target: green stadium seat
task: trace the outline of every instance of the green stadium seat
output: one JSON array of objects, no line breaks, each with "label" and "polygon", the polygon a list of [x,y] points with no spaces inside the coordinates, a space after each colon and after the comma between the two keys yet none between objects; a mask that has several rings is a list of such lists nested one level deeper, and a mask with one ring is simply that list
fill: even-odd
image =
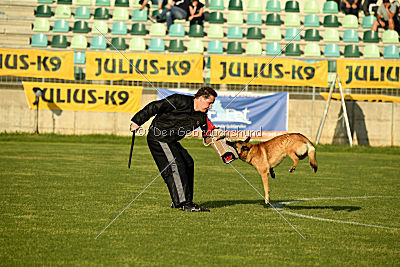
[{"label": "green stadium seat", "polygon": [[247,39],[256,39],[261,40],[263,37],[262,33],[261,28],[255,27],[250,27],[249,29],[248,27],[247,36],[246,34]]},{"label": "green stadium seat", "polygon": [[383,34],[382,40],[384,44],[398,44],[399,42],[399,35],[396,31],[392,30],[386,30]]},{"label": "green stadium seat", "polygon": [[35,16],[38,17],[51,17],[52,15],[51,7],[46,5],[40,5],[36,8],[35,12]]},{"label": "green stadium seat", "polygon": [[91,6],[92,4],[92,0],[76,0],[76,5],[85,6]]},{"label": "green stadium seat", "polygon": [[129,12],[127,8],[121,7],[116,7],[114,10],[112,19],[114,20],[121,21],[125,21],[129,20]]},{"label": "green stadium seat", "polygon": [[224,10],[224,0],[210,0],[209,5],[209,9],[212,10]]},{"label": "green stadium seat", "polygon": [[172,37],[184,37],[185,35],[185,29],[183,25],[181,24],[172,24],[170,27],[169,32],[169,36]]},{"label": "green stadium seat", "polygon": [[143,38],[139,37],[135,37],[131,39],[129,45],[129,49],[130,51],[145,52],[146,48],[145,40]]},{"label": "green stadium seat", "polygon": [[285,51],[285,55],[288,56],[301,56],[301,52],[299,44],[291,43],[289,43],[286,47]]},{"label": "green stadium seat", "polygon": [[288,13],[285,15],[284,24],[287,27],[300,27],[300,18],[299,14],[295,13]]},{"label": "green stadium seat", "polygon": [[110,0],[96,0],[95,3],[96,6],[105,6],[109,7],[111,5]]},{"label": "green stadium seat", "polygon": [[400,58],[399,47],[395,45],[388,45],[390,46],[385,46],[384,49],[383,57],[386,59],[398,59]]},{"label": "green stadium seat", "polygon": [[305,16],[304,23],[304,27],[320,27],[320,25],[319,16],[315,14],[309,14]]},{"label": "green stadium seat", "polygon": [[85,36],[83,35],[74,35],[71,40],[71,44],[70,48],[73,49],[86,49],[87,47],[87,40]]},{"label": "green stadium seat", "polygon": [[198,24],[193,24],[195,25],[190,25],[188,36],[191,37],[202,37],[200,38],[204,37],[204,33],[203,26],[202,26]]},{"label": "green stadium seat", "polygon": [[251,41],[247,43],[246,50],[245,54],[248,55],[261,55],[262,53],[262,47],[260,42],[256,41]]},{"label": "green stadium seat", "polygon": [[[335,60],[329,60],[328,63],[328,72],[336,72],[337,70],[337,61]],[[339,55],[340,57],[340,52]]]},{"label": "green stadium seat", "polygon": [[323,13],[328,14],[337,14],[339,12],[338,5],[335,1],[326,1],[325,3],[324,1],[323,9]]},{"label": "green stadium seat", "polygon": [[85,52],[77,51],[78,52],[74,52],[74,64],[85,64],[86,61]]},{"label": "green stadium seat", "polygon": [[42,33],[37,33],[32,36],[31,43],[31,47],[47,47],[48,44],[48,40],[46,35]]},{"label": "green stadium seat", "polygon": [[262,1],[258,0],[248,0],[247,7],[246,11],[247,10],[249,12],[262,12],[263,10]]},{"label": "green stadium seat", "polygon": [[359,42],[359,38],[358,33],[356,30],[352,29],[348,30],[345,30],[343,33],[343,42]]},{"label": "green stadium seat", "polygon": [[377,21],[377,18],[375,16],[371,15],[367,16],[364,16],[362,20],[362,28],[364,28],[371,29],[373,24],[376,19]]},{"label": "green stadium seat", "polygon": [[94,14],[94,19],[99,20],[108,20],[109,18],[109,12],[107,8],[103,7],[98,7],[100,8],[96,8]]},{"label": "green stadium seat", "polygon": [[176,39],[170,41],[168,49],[169,52],[175,52],[180,53],[184,52],[185,48],[182,40]]},{"label": "green stadium seat", "polygon": [[266,10],[268,12],[280,12],[281,10],[280,1],[278,0],[269,0],[267,1]]},{"label": "green stadium seat", "polygon": [[305,41],[320,41],[320,39],[319,30],[317,29],[307,29],[305,32]]},{"label": "green stadium seat", "polygon": [[246,25],[262,25],[262,21],[261,14],[257,13],[249,13],[247,19],[246,23],[248,24]]},{"label": "green stadium seat", "polygon": [[91,15],[90,10],[87,6],[80,6],[76,8],[74,16],[75,19],[90,19]]},{"label": "green stadium seat", "polygon": [[231,26],[228,28],[227,37],[229,39],[242,39],[243,37],[243,32],[241,27],[237,26]]},{"label": "green stadium seat", "polygon": [[338,17],[335,15],[328,15],[324,17],[324,21],[323,26],[326,27],[339,27]]},{"label": "green stadium seat", "polygon": [[324,30],[323,38],[324,42],[340,42],[339,33],[337,29],[333,28],[328,28]]},{"label": "green stadium seat", "polygon": [[345,15],[342,21],[342,27],[345,28],[350,28],[357,29],[359,27],[358,23],[358,19],[355,15],[349,14],[347,15]]},{"label": "green stadium seat", "polygon": [[124,38],[119,37],[115,37],[111,39],[111,43],[109,48],[112,50],[119,50],[121,51],[126,50],[126,43]]},{"label": "green stadium seat", "polygon": [[300,30],[297,28],[287,28],[285,34],[285,40],[292,41],[300,41],[301,39]]},{"label": "green stadium seat", "polygon": [[51,4],[55,1],[53,0],[38,0],[37,3],[42,4]]},{"label": "green stadium seat", "polygon": [[346,45],[344,51],[344,57],[347,58],[358,58],[360,57],[359,46],[352,44],[350,45]]},{"label": "green stadium seat", "polygon": [[131,35],[145,35],[147,34],[146,29],[146,27],[144,23],[134,23],[133,25],[132,23],[131,31]]},{"label": "green stadium seat", "polygon": [[129,7],[129,0],[115,0],[115,6],[118,7]]},{"label": "green stadium seat", "polygon": [[319,7],[319,5],[317,1],[315,0],[309,0],[304,3],[304,13],[318,13],[320,12]]},{"label": "green stadium seat", "polygon": [[379,43],[379,39],[378,32],[370,30],[366,31],[364,31],[363,38],[363,42],[372,43]]},{"label": "green stadium seat", "polygon": [[211,58],[209,55],[206,60],[206,57],[205,59],[206,63],[205,67],[209,69],[211,68]]},{"label": "green stadium seat", "polygon": [[232,11],[228,13],[227,23],[229,24],[242,25],[243,23],[243,12],[237,11]]},{"label": "green stadium seat", "polygon": [[188,47],[187,52],[190,53],[198,53],[202,54],[204,51],[204,46],[202,40],[198,39],[191,39],[188,44]]},{"label": "green stadium seat", "polygon": [[107,34],[108,32],[108,26],[107,22],[103,21],[95,21],[92,26],[92,29],[91,33],[94,34]]},{"label": "green stadium seat", "polygon": [[223,14],[222,12],[214,11],[215,12],[211,12],[209,16],[209,23],[218,24],[222,24],[224,23],[224,19]]},{"label": "green stadium seat", "polygon": [[74,76],[75,80],[84,80],[85,78],[85,74],[82,67],[76,66],[74,66]]},{"label": "green stadium seat", "polygon": [[280,41],[282,39],[280,29],[279,27],[275,27],[271,28],[268,28],[265,33],[265,39],[268,40],[273,40]]},{"label": "green stadium seat", "polygon": [[304,56],[307,57],[320,57],[321,55],[321,50],[319,44],[315,43],[308,43],[310,44],[306,44],[304,51]]},{"label": "green stadium seat", "polygon": [[228,42],[227,49],[227,54],[241,54],[243,53],[243,49],[240,42],[236,41],[230,41],[232,42]]},{"label": "green stadium seat", "polygon": [[363,56],[365,58],[374,59],[378,59],[380,58],[380,54],[378,46],[375,44],[369,44],[364,47]]},{"label": "green stadium seat", "polygon": [[62,6],[57,6],[56,8],[54,17],[57,18],[64,18],[66,19],[71,17],[71,10],[69,6],[64,6],[60,5]]},{"label": "green stadium seat", "polygon": [[72,5],[72,0],[58,0],[57,3],[59,5]]},{"label": "green stadium seat", "polygon": [[149,49],[150,52],[164,52],[165,50],[165,44],[163,39],[159,38],[154,38],[150,40]]},{"label": "green stadium seat", "polygon": [[266,48],[266,55],[276,56],[277,55],[281,55],[281,48],[279,43],[277,42],[269,42],[271,43],[267,43]]},{"label": "green stadium seat", "polygon": [[105,50],[107,47],[107,42],[105,38],[106,37],[100,36],[94,36],[91,40],[90,48],[96,50]]},{"label": "green stadium seat", "polygon": [[298,12],[296,13],[300,12],[299,3],[300,2],[290,0],[285,3],[285,12]]},{"label": "green stadium seat", "polygon": [[207,52],[210,54],[221,54],[223,53],[223,49],[222,42],[218,40],[213,40],[208,43]]},{"label": "green stadium seat", "polygon": [[228,10],[238,10],[242,11],[243,9],[242,1],[240,0],[231,0],[229,1]]},{"label": "green stadium seat", "polygon": [[[161,14],[162,12],[161,10],[157,9],[156,9],[152,11],[151,16],[154,17],[155,17]],[[162,17],[159,19],[158,18],[158,22],[164,22],[166,21],[166,17],[164,16]],[[179,20],[175,20],[174,23],[177,24]]]},{"label": "green stadium seat", "polygon": [[72,31],[75,33],[88,33],[89,31],[88,23],[85,21],[75,21]]},{"label": "green stadium seat", "polygon": [[166,28],[165,24],[161,23],[152,23],[151,26],[149,35],[153,37],[162,37],[166,36]]},{"label": "green stadium seat", "polygon": [[127,27],[126,23],[125,23],[121,21],[117,21],[112,24],[112,27],[111,34],[118,35],[126,35],[127,33]]},{"label": "green stadium seat", "polygon": [[[140,8],[141,7],[140,0],[133,0],[132,3],[133,1],[132,7],[135,8]],[[158,8],[156,6],[152,6],[154,8]]]},{"label": "green stadium seat", "polygon": [[67,39],[67,37],[63,35],[53,35],[51,43],[51,47],[54,48],[67,48],[68,44]]},{"label": "green stadium seat", "polygon": [[134,10],[133,11],[132,16],[132,20],[135,21],[147,21],[147,13],[145,9],[142,10],[136,9]]},{"label": "green stadium seat", "polygon": [[224,38],[224,34],[223,29],[221,25],[210,25],[207,32],[208,34],[208,38],[219,39],[220,39]]},{"label": "green stadium seat", "polygon": [[33,31],[36,32],[49,32],[50,30],[50,23],[48,19],[46,18],[36,18],[33,25]]},{"label": "green stadium seat", "polygon": [[268,14],[266,18],[266,25],[275,25],[280,26],[282,24],[280,15],[276,13],[270,13],[272,14]]},{"label": "green stadium seat", "polygon": [[58,32],[65,33],[69,32],[69,24],[67,20],[62,19],[60,20],[56,20],[54,23],[53,28],[53,32]]},{"label": "green stadium seat", "polygon": [[326,57],[340,57],[340,52],[338,44],[334,43],[332,44],[328,44],[325,46],[324,55]]}]

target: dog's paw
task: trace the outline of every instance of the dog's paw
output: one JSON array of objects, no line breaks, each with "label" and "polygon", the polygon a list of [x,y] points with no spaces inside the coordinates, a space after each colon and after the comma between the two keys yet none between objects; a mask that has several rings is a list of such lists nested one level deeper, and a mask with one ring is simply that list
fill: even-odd
[{"label": "dog's paw", "polygon": [[291,173],[295,171],[296,167],[292,167],[289,171]]}]

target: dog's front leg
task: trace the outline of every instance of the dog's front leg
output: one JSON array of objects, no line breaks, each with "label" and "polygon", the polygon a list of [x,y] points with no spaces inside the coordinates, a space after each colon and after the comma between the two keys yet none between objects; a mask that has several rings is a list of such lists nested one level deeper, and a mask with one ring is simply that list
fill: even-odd
[{"label": "dog's front leg", "polygon": [[265,203],[268,204],[270,200],[269,195],[269,172],[267,171],[261,174],[264,186],[265,198]]}]

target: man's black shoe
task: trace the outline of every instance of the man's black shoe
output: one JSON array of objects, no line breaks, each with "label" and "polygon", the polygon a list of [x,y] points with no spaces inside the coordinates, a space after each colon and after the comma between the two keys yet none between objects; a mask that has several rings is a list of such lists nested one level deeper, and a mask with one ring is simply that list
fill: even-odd
[{"label": "man's black shoe", "polygon": [[185,203],[181,205],[181,209],[184,211],[197,212],[210,212],[210,210],[205,208],[200,207],[200,206],[192,202],[188,202],[190,203]]},{"label": "man's black shoe", "polygon": [[180,207],[176,206],[175,205],[172,201],[171,206],[171,208],[178,208]]}]

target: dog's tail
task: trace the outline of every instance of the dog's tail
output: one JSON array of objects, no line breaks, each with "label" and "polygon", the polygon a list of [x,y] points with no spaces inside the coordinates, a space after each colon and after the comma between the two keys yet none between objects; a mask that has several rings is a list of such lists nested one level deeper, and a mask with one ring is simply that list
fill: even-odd
[{"label": "dog's tail", "polygon": [[316,152],[315,148],[312,144],[311,142],[307,142],[308,151],[308,155],[310,162],[310,166],[313,168],[314,172],[317,172],[318,166],[316,159]]}]

